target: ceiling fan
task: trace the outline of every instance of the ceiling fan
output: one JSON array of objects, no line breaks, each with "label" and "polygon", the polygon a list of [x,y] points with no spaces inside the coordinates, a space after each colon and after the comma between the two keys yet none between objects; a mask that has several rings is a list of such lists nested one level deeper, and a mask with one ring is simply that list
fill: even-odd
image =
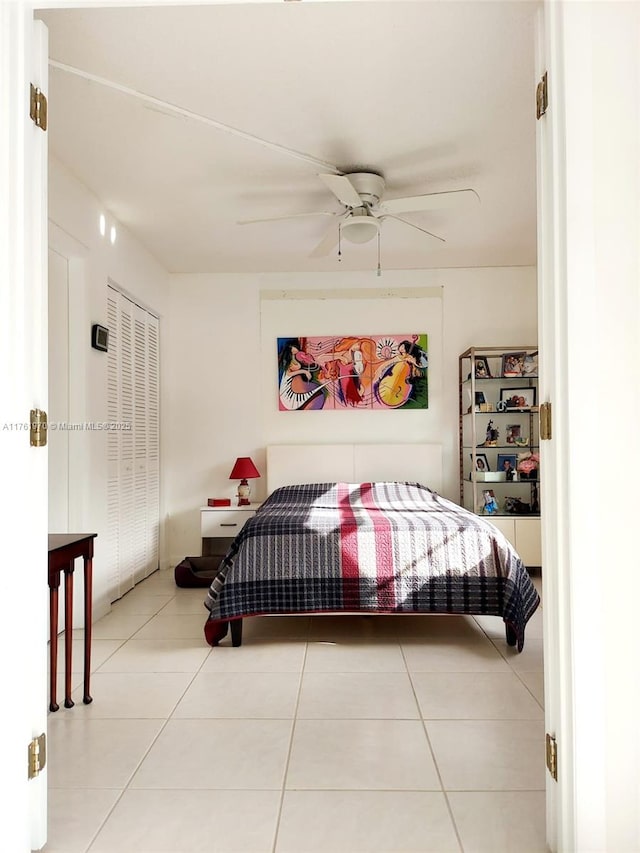
[{"label": "ceiling fan", "polygon": [[378,236],[378,274],[380,270],[379,243],[381,223],[386,219],[396,220],[441,242],[445,239],[403,218],[397,214],[457,207],[480,200],[478,193],[472,189],[463,189],[384,200],[385,182],[383,176],[373,171],[344,173],[334,165],[307,153],[301,152],[185,108],[56,60],[50,59],[49,64],[53,69],[82,78],[88,82],[109,88],[143,103],[146,108],[176,115],[200,123],[259,145],[285,156],[306,162],[321,170],[317,175],[344,208],[339,212],[323,211],[239,221],[240,225],[310,216],[327,216],[338,220],[338,229],[331,228],[311,253],[311,257],[325,257],[344,238],[353,243],[366,243]]},{"label": "ceiling fan", "polygon": [[464,189],[384,200],[385,179],[375,172],[356,172],[346,174],[333,174],[321,173],[317,175],[344,208],[340,213],[321,211],[260,219],[238,221],[240,225],[311,216],[329,216],[338,219],[338,229],[330,228],[325,237],[313,251],[311,257],[326,256],[339,242],[341,237],[358,244],[369,242],[380,234],[381,223],[386,219],[396,220],[442,242],[447,242],[443,238],[403,218],[397,214],[456,207],[480,200],[474,189]]}]

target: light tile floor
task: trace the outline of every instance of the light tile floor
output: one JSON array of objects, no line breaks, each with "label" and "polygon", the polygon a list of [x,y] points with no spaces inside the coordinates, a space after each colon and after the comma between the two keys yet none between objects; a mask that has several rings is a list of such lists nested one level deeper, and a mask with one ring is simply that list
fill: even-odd
[{"label": "light tile floor", "polygon": [[176,589],[172,572],[157,572],[124,597],[94,628],[92,705],[82,705],[82,631],[74,635],[74,707],[49,715],[49,853],[381,853],[545,851],[542,615],[539,608],[528,627],[525,649],[521,656],[505,644],[502,620],[490,617],[274,617],[245,620],[243,647],[210,649],[203,640],[204,590]]}]

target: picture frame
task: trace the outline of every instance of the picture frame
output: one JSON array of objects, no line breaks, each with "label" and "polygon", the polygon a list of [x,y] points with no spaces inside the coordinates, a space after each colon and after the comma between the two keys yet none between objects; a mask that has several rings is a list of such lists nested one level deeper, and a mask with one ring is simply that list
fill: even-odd
[{"label": "picture frame", "polygon": [[[401,410],[425,410],[429,408],[429,387],[430,375],[428,350],[429,336],[426,332],[351,334],[347,327],[346,334],[289,335],[276,337],[276,372],[277,403],[279,412]],[[473,378],[468,387],[468,411],[473,411]]]},{"label": "picture frame", "polygon": [[484,512],[489,514],[493,514],[497,513],[498,509],[498,504],[495,495],[494,491],[491,489],[486,489],[481,493],[483,494]]},{"label": "picture frame", "polygon": [[510,388],[500,388],[500,402],[506,403],[506,410],[528,410],[532,408],[536,405],[536,387],[512,387]]},{"label": "picture frame", "polygon": [[486,398],[484,391],[475,391],[475,406],[479,406],[487,403]]},{"label": "picture frame", "polygon": [[523,376],[523,370],[526,354],[523,350],[522,352],[507,352],[502,355],[501,373],[503,377],[508,378]]},{"label": "picture frame", "polygon": [[[491,470],[486,454],[476,454],[476,471],[483,472],[483,473]],[[474,455],[471,455],[472,460]]]},{"label": "picture frame", "polygon": [[519,442],[517,441],[521,436],[521,424],[506,424],[505,429],[505,440],[507,444],[516,444]]},{"label": "picture frame", "polygon": [[537,352],[527,353],[525,356],[523,363],[522,375],[527,377],[538,378],[538,352]]},{"label": "picture frame", "polygon": [[477,379],[492,378],[492,375],[489,366],[487,357],[475,357],[475,378]]},{"label": "picture frame", "polygon": [[501,472],[504,471],[507,473],[507,479],[509,479],[509,472],[515,473],[517,469],[517,454],[505,454],[499,453],[497,456],[497,471]]}]

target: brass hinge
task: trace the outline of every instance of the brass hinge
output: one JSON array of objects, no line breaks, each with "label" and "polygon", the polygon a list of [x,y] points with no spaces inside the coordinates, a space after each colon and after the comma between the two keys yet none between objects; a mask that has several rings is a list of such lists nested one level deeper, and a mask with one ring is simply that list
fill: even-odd
[{"label": "brass hinge", "polygon": [[43,131],[47,131],[47,99],[44,93],[37,87],[32,84],[30,86],[30,117],[37,127],[41,128]]},{"label": "brass hinge", "polygon": [[552,778],[556,781],[558,777],[557,772],[557,743],[555,737],[547,733],[546,736],[546,765]]},{"label": "brass hinge", "polygon": [[536,118],[539,119],[545,114],[548,106],[548,95],[547,74],[546,70],[536,88]]},{"label": "brass hinge", "polygon": [[33,738],[28,747],[28,778],[33,779],[43,770],[46,764],[46,734],[44,733],[39,736]]},{"label": "brass hinge", "polygon": [[33,447],[42,447],[47,445],[47,413],[38,409],[32,409],[30,412],[30,445]]},{"label": "brass hinge", "polygon": [[540,405],[540,440],[550,440],[552,437],[552,411],[551,402],[545,402]]}]

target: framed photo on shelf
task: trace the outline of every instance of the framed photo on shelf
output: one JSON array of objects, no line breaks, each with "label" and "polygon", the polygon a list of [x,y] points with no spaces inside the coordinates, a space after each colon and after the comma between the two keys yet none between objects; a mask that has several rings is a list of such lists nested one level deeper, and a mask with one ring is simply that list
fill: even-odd
[{"label": "framed photo on shelf", "polygon": [[507,444],[516,444],[519,442],[517,440],[521,438],[521,424],[507,424],[505,427],[505,440]]},{"label": "framed photo on shelf", "polygon": [[523,375],[523,371],[526,354],[525,352],[511,352],[509,353],[504,353],[502,357],[502,364],[501,368],[502,376],[507,378],[512,377],[518,377]]},{"label": "framed photo on shelf", "polygon": [[483,472],[490,471],[490,467],[486,454],[476,454],[476,471]]},{"label": "framed photo on shelf", "polygon": [[516,454],[497,454],[497,471],[502,472],[506,472],[507,476],[507,479],[513,479],[513,477],[509,478],[509,474],[513,474],[516,470],[517,462],[517,458]]},{"label": "framed photo on shelf", "polygon": [[500,402],[506,403],[506,410],[521,409],[519,410],[530,409],[536,405],[536,387],[516,387],[512,388],[500,388]]},{"label": "framed photo on shelf", "polygon": [[475,391],[475,405],[478,406],[486,404],[486,397],[484,392],[480,391]]},{"label": "framed photo on shelf", "polygon": [[483,490],[484,513],[494,514],[497,513],[498,509],[498,503],[497,503],[494,491],[491,489]]},{"label": "framed photo on shelf", "polygon": [[538,376],[538,351],[525,355],[522,373],[523,376],[534,377]]},{"label": "framed photo on shelf", "polygon": [[487,358],[485,357],[475,357],[475,378],[478,379],[488,378],[492,378]]}]

